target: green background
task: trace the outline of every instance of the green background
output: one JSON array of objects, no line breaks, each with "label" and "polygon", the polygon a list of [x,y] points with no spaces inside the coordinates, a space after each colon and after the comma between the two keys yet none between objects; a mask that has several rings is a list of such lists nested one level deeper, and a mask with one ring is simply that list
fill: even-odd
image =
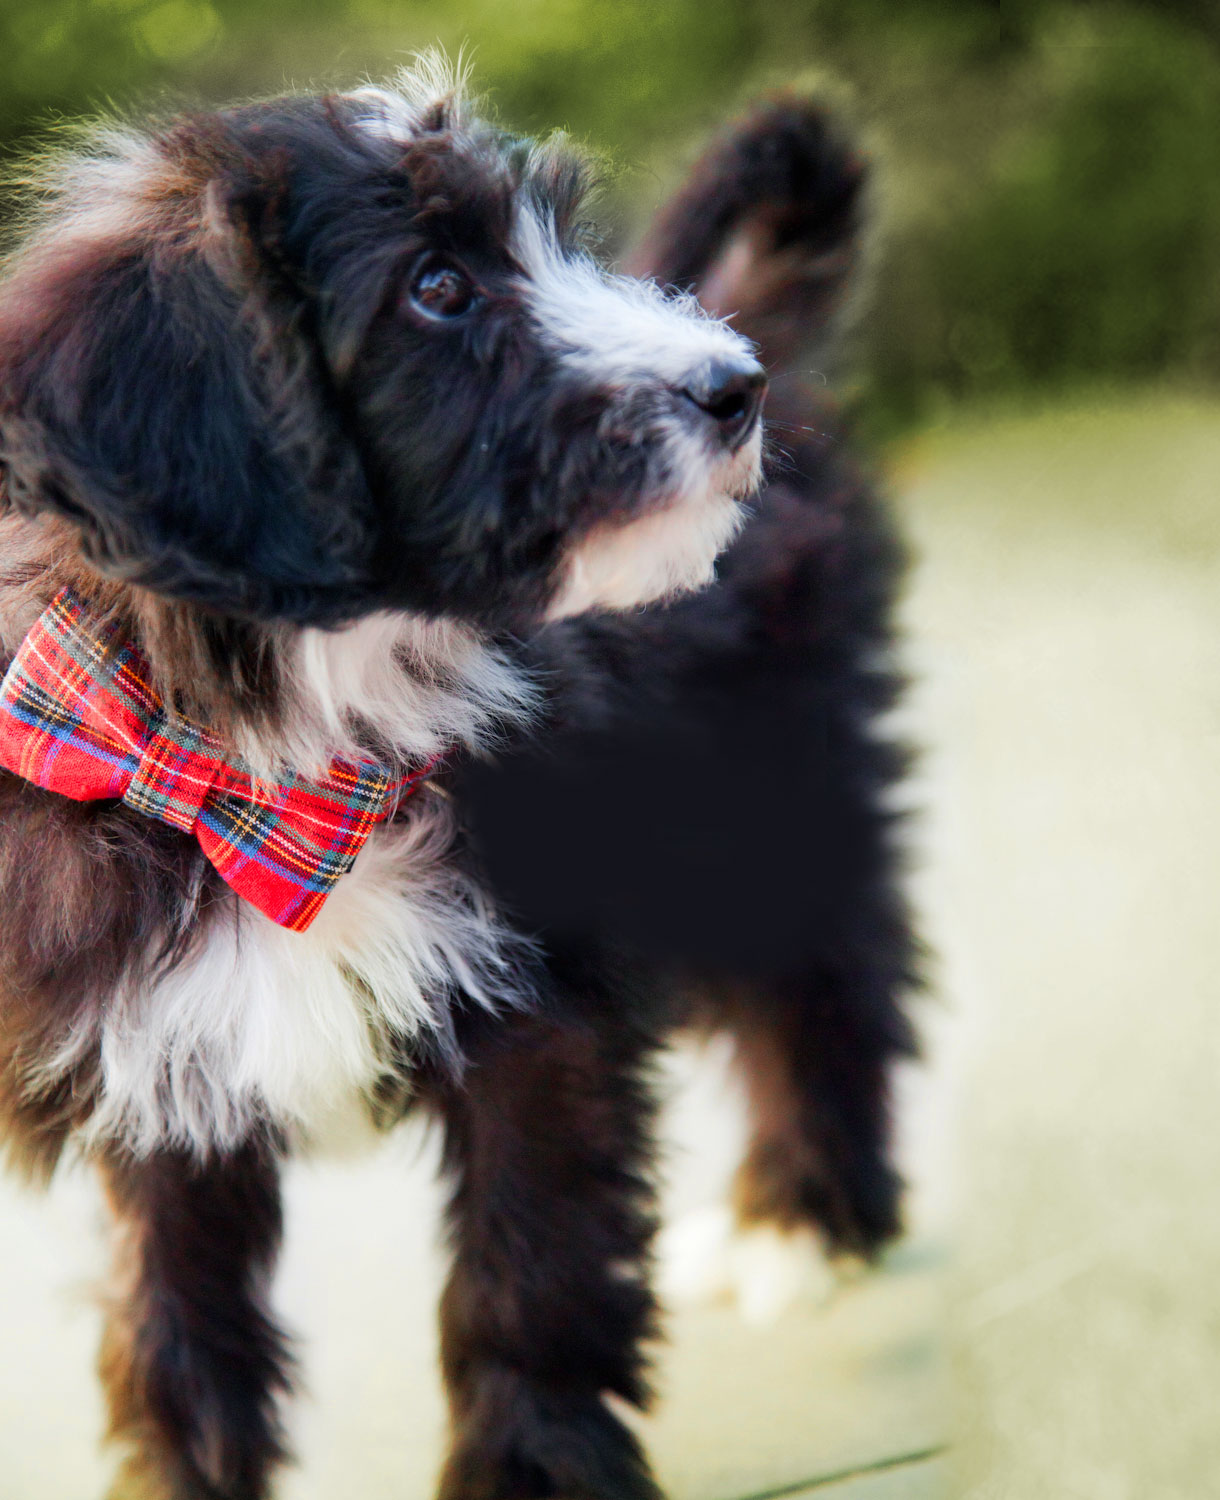
[{"label": "green background", "polygon": [[1109,4],[1046,0],[467,0],[50,0],[0,0],[0,143],[12,159],[55,133],[56,121],[107,108],[125,112],[176,100],[199,103],[383,76],[432,42],[473,53],[475,83],[507,122],[535,132],[562,125],[617,165],[603,212],[620,225],[656,200],[703,132],[759,90],[793,81],[830,93],[877,161],[877,247],[849,362],[851,390],[876,431],[900,429],[961,398],[1165,378],[1199,384],[1220,381],[1220,4],[1210,0]]}]

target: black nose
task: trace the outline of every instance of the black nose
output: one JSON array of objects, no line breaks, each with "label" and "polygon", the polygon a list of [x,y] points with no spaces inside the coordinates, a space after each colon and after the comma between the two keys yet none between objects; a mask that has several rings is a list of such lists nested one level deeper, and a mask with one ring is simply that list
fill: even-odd
[{"label": "black nose", "polygon": [[754,360],[717,361],[705,368],[683,388],[681,394],[715,422],[722,440],[731,450],[740,447],[753,430],[766,392],[767,380],[762,367]]}]

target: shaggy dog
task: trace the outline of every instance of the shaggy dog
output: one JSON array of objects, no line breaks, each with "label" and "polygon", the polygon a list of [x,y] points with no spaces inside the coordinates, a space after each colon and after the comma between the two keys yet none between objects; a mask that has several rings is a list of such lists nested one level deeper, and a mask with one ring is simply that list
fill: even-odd
[{"label": "shaggy dog", "polygon": [[[113,1434],[127,1449],[115,1495],[152,1500],[257,1500],[285,1455],[277,1409],[293,1367],[267,1297],[281,1229],[277,1167],[357,1108],[384,1124],[426,1110],[442,1127],[453,1265],[442,1308],[442,1355],[454,1431],[440,1492],[448,1500],[644,1500],[660,1493],[612,1400],[647,1400],[645,1344],[654,1333],[649,1061],[675,1024],[731,1028],[754,1107],[754,1140],[737,1182],[742,1221],[819,1229],[833,1247],[871,1254],[897,1227],[898,1182],[887,1160],[887,1069],[912,1043],[899,1001],[913,964],[885,797],[903,763],[875,726],[895,698],[888,615],[900,559],[875,499],[836,445],[833,414],[795,374],[829,324],[855,262],[863,169],[810,104],[779,98],[728,130],[634,256],[635,280],[598,266],[580,212],[587,170],[564,144],[533,145],[473,118],[450,81],[426,64],[393,88],[288,98],[95,135],[85,148],[39,171],[39,198],[0,280],[0,654],[0,1113],[13,1162],[46,1177],[70,1144],[100,1171],[115,1221],[116,1264],[101,1363]],[[774,449],[760,497],[763,368],[771,373]]]}]

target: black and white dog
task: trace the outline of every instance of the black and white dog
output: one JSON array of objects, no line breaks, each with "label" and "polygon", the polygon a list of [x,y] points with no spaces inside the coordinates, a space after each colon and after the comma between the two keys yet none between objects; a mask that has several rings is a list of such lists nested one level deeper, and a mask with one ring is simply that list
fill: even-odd
[{"label": "black and white dog", "polygon": [[[587,170],[564,145],[523,142],[473,117],[439,67],[426,63],[393,88],[295,97],[96,135],[87,148],[41,171],[39,199],[0,280],[0,656],[21,662],[65,588],[100,632],[99,675],[131,646],[168,727],[199,725],[257,790],[360,762],[429,776],[376,824],[305,930],[291,930],[240,896],[192,832],[117,795],[75,801],[24,767],[0,774],[0,1112],[13,1162],[45,1177],[70,1144],[98,1165],[116,1221],[115,1289],[101,1358],[113,1434],[128,1450],[115,1495],[152,1500],[257,1500],[285,1453],[276,1405],[291,1383],[291,1357],[267,1301],[280,1230],[277,1165],[356,1107],[384,1124],[426,1110],[443,1128],[453,1262],[441,1316],[454,1439],[440,1489],[446,1500],[638,1500],[659,1494],[637,1443],[606,1399],[647,1400],[645,1344],[654,1333],[649,1062],[675,1024],[731,1028],[747,1079],[756,1133],[738,1182],[742,1221],[819,1229],[834,1247],[870,1254],[898,1228],[898,1183],[887,1157],[888,1068],[912,1043],[900,1003],[915,949],[898,889],[887,797],[903,759],[875,727],[896,696],[888,618],[900,560],[878,502],[836,443],[832,410],[803,390],[797,370],[829,323],[855,261],[864,170],[809,103],[778,98],[727,131],[634,256],[635,280],[598,267],[580,216]],[[762,494],[764,372],[769,367],[773,450]]]}]

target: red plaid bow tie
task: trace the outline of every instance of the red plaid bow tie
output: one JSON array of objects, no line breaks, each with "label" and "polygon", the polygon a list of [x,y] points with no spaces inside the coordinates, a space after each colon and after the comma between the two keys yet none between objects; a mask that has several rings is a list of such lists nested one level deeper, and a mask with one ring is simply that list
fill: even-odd
[{"label": "red plaid bow tie", "polygon": [[334,761],[323,779],[311,780],[291,773],[285,782],[269,784],[225,757],[217,738],[168,711],[151,684],[148,662],[132,643],[116,645],[107,631],[88,627],[84,603],[64,588],[26,636],[0,687],[0,765],[40,786],[79,801],[113,798],[195,836],[212,865],[233,889],[278,924],[300,932],[310,925],[336,881],[349,870],[374,825],[385,819],[434,767],[435,761],[397,780],[377,763]]}]

